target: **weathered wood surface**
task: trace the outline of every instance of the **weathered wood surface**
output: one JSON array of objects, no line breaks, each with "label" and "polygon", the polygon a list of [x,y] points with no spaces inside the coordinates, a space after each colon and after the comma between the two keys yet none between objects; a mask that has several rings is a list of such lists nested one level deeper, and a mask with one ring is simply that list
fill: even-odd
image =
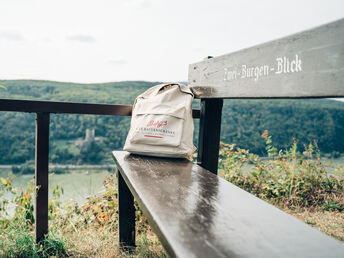
[{"label": "weathered wood surface", "polygon": [[49,113],[37,113],[36,118],[36,132],[35,145],[36,143],[35,152],[35,184],[36,188],[35,201],[35,237],[37,243],[44,238],[44,235],[48,233],[48,176],[49,154],[49,127],[50,117]]},{"label": "weathered wood surface", "polygon": [[124,179],[165,248],[171,257],[288,257],[344,257],[344,246],[336,240],[312,228],[304,223],[246,192],[195,164],[182,159],[170,159],[138,156],[129,154],[123,151],[114,151],[113,156]]},{"label": "weathered wood surface", "polygon": [[[126,105],[105,104],[89,103],[60,102],[50,101],[23,100],[12,99],[0,99],[0,111],[23,112],[34,112],[57,113],[80,114],[107,115],[122,116],[131,116],[132,106]],[[200,110],[193,109],[193,118],[200,118]]]},{"label": "weathered wood surface", "polygon": [[189,84],[192,88],[197,98],[289,98],[324,97],[344,97],[344,19],[287,37],[229,54],[205,60],[189,66]]}]

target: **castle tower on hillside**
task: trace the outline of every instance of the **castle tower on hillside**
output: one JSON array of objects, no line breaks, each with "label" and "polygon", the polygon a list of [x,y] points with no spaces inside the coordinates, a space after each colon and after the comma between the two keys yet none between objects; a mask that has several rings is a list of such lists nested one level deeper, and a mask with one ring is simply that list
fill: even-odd
[{"label": "castle tower on hillside", "polygon": [[86,132],[85,141],[88,142],[94,141],[95,137],[95,129],[86,129]]}]

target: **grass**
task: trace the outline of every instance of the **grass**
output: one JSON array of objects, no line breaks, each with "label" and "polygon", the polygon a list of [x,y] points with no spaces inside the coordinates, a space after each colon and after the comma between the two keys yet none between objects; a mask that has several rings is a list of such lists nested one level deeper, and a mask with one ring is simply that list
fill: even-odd
[{"label": "grass", "polygon": [[324,163],[324,159],[320,156],[320,152],[315,143],[305,146],[305,151],[302,153],[298,152],[296,140],[289,149],[278,151],[273,145],[272,139],[266,130],[262,136],[266,141],[266,149],[270,159],[262,159],[246,150],[238,148],[233,144],[221,144],[220,157],[220,175],[225,179],[264,200],[276,206],[294,216],[302,220],[306,223],[339,240],[344,242],[344,163],[339,163],[331,166],[330,172],[328,165]]},{"label": "grass", "polygon": [[145,233],[138,234],[137,239],[137,247],[135,251],[130,253],[126,252],[119,248],[118,243],[118,235],[117,228],[111,229],[108,227],[89,227],[74,231],[62,230],[51,225],[48,237],[39,245],[35,244],[32,228],[29,232],[25,225],[16,223],[12,223],[12,225],[8,227],[6,231],[1,231],[0,238],[0,257],[46,257],[50,256],[63,257],[152,257],[167,257],[162,246],[157,238],[149,227]]},{"label": "grass", "polygon": [[117,230],[110,230],[104,227],[98,228],[93,227],[76,232],[67,233],[68,238],[67,242],[67,248],[75,257],[85,257],[83,256],[92,257],[167,257],[161,244],[153,232],[149,229],[144,233],[146,234],[139,233],[136,240],[137,247],[136,250],[130,253],[119,248],[118,243],[118,234]]},{"label": "grass", "polygon": [[343,242],[344,242],[344,213],[336,211],[313,211],[308,209],[298,210],[300,211],[294,210],[285,209],[284,211],[298,218],[313,227]]},{"label": "grass", "polygon": [[62,257],[68,255],[65,242],[62,237],[61,234],[57,233],[54,229],[50,232],[48,237],[38,245],[35,242],[33,231],[33,226],[32,222],[26,212],[19,213],[18,211],[11,221],[2,218],[0,222],[0,257],[40,257],[57,256]]},{"label": "grass", "polygon": [[[114,175],[112,174],[104,179],[105,192],[87,198],[86,204],[80,205],[73,201],[62,203],[61,198],[64,190],[60,185],[56,185],[52,191],[52,197],[49,201],[48,209],[49,215],[49,233],[40,245],[35,244],[34,235],[33,200],[34,190],[32,181],[29,182],[26,188],[17,189],[13,187],[13,178],[1,178],[0,189],[0,197],[6,192],[12,192],[12,200],[1,198],[0,205],[0,257],[45,257],[49,256],[66,257],[166,257],[163,247],[151,229],[139,208],[137,206],[137,248],[132,252],[126,252],[119,248],[118,243],[118,216],[116,212],[118,210],[117,191]],[[15,212],[13,217],[9,217],[8,211],[10,202],[15,203],[16,207]]]}]

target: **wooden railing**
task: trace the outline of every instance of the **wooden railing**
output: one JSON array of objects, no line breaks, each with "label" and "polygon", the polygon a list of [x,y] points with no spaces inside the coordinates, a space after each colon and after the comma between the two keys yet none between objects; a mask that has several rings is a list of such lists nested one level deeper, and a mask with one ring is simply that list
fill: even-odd
[{"label": "wooden railing", "polygon": [[[27,100],[5,99],[0,99],[0,111],[23,112],[36,113],[36,125],[35,148],[35,184],[36,188],[35,201],[35,238],[38,243],[48,232],[48,187],[49,153],[49,135],[50,113],[63,114],[81,114],[100,115],[123,116],[131,116],[132,106],[124,105],[103,104],[83,103],[62,102],[42,101]],[[200,118],[200,110],[193,110],[193,118]]]}]

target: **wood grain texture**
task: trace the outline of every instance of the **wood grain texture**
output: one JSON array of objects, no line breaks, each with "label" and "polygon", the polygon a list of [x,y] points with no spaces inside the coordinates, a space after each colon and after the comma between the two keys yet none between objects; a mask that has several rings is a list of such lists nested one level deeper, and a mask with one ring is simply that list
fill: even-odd
[{"label": "wood grain texture", "polygon": [[183,159],[174,159],[147,157],[135,155],[122,151],[114,151],[113,156],[120,172],[166,250],[171,257],[280,257],[344,257],[344,246],[336,240],[314,229],[295,218],[287,214],[193,163]]},{"label": "wood grain texture", "polygon": [[189,77],[188,82],[197,98],[296,98],[319,97],[344,97],[344,19],[326,25],[277,40],[229,54],[205,60],[201,62],[189,65]]}]

